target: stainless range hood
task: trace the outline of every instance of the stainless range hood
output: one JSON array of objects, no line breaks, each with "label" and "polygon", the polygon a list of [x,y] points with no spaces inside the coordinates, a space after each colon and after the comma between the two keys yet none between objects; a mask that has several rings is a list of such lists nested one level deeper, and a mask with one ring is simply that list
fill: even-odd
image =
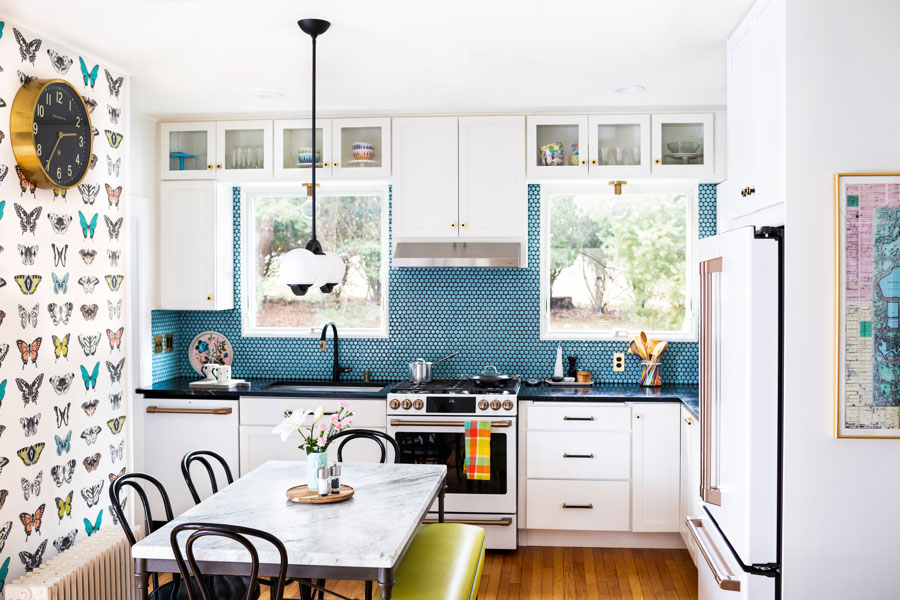
[{"label": "stainless range hood", "polygon": [[518,268],[523,266],[521,252],[523,245],[519,242],[401,242],[396,243],[393,256],[393,267],[424,267],[428,268],[453,267],[501,268]]}]

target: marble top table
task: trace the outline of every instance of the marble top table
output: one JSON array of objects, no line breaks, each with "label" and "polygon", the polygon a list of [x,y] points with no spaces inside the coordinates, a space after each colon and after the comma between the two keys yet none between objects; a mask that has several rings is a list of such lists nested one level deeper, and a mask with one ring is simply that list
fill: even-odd
[{"label": "marble top table", "polygon": [[[298,579],[358,579],[379,582],[383,598],[389,598],[393,580],[392,572],[403,556],[419,524],[443,488],[447,467],[442,465],[342,463],[342,482],[355,488],[354,496],[348,501],[330,504],[295,504],[286,499],[285,490],[306,482],[306,465],[302,462],[270,460],[140,541],[132,548],[139,591],[146,592],[149,572],[178,572],[169,538],[172,527],[182,523],[197,522],[239,525],[267,531],[283,541],[288,555],[288,577]],[[249,572],[249,556],[243,548],[225,538],[207,537],[195,542],[194,552],[204,574],[245,575]],[[278,551],[263,541],[253,541],[259,553],[261,576],[278,576]],[[184,533],[180,538],[183,544],[190,534]]]}]

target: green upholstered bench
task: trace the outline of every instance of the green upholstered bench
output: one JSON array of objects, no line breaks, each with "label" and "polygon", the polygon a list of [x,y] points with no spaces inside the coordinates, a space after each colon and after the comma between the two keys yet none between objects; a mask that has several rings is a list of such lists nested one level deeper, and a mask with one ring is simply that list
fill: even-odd
[{"label": "green upholstered bench", "polygon": [[485,533],[482,528],[463,524],[439,523],[422,526],[416,534],[407,552],[394,573],[393,600],[473,600],[477,597],[485,556]]}]

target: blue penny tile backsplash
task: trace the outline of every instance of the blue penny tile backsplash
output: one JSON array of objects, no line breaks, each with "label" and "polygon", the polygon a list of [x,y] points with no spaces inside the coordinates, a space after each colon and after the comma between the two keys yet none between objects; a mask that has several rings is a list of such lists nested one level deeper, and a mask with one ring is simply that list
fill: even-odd
[{"label": "blue penny tile backsplash", "polygon": [[[406,377],[406,363],[420,356],[432,360],[457,351],[461,355],[435,367],[435,377],[446,377],[479,371],[487,365],[496,365],[501,371],[545,378],[552,371],[557,341],[540,339],[540,185],[528,185],[528,269],[388,269],[389,338],[341,338],[340,363],[354,368],[347,378],[361,378],[363,371],[370,371],[374,379],[398,380]],[[153,333],[176,330],[176,351],[154,355],[153,377],[156,382],[177,376],[196,377],[187,360],[187,345],[196,334],[206,330],[220,331],[231,341],[234,351],[233,376],[308,379],[328,379],[331,375],[331,341],[325,354],[319,351],[319,338],[242,338],[240,308],[226,311],[153,311]],[[577,355],[579,368],[591,370],[595,381],[607,383],[637,382],[641,373],[638,357],[627,354],[625,372],[612,372],[612,353],[626,351],[626,341],[582,341],[562,340],[564,356]],[[663,360],[662,375],[664,383],[692,384],[698,381],[698,350],[696,342],[672,342]],[[698,232],[700,238],[716,234],[716,187],[700,184],[698,198]],[[240,306],[241,250],[240,189],[234,188],[235,306]]]}]

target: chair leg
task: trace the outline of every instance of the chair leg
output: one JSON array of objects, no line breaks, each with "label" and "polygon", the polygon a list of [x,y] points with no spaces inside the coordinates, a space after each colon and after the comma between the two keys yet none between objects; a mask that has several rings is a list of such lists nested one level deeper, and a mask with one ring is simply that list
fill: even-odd
[{"label": "chair leg", "polygon": [[[316,581],[316,583],[320,588],[324,588],[326,583],[326,579],[320,579]],[[322,600],[325,596],[323,595],[325,594],[324,590],[320,589],[317,594],[315,594],[318,599]],[[314,592],[315,593],[315,589]]]},{"label": "chair leg", "polygon": [[365,581],[365,600],[373,600],[373,581]]}]

